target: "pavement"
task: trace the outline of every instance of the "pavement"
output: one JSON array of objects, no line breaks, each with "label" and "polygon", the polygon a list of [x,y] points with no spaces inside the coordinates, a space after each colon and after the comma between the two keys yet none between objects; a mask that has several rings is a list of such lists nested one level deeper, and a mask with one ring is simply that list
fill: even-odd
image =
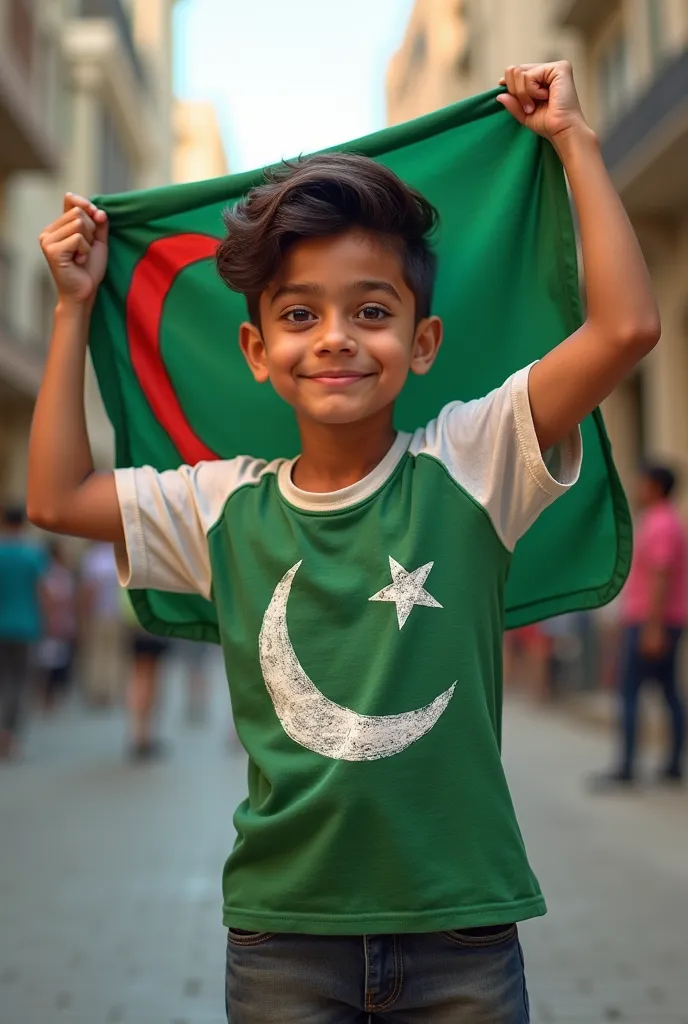
[{"label": "pavement", "polygon": [[[616,693],[612,690],[604,690],[569,692],[562,701],[567,714],[589,724],[603,729],[608,732],[615,730],[618,717],[618,707]],[[666,741],[669,733],[665,701],[658,691],[647,687],[640,694],[642,742],[655,747],[660,746]]]},{"label": "pavement", "polygon": [[[203,727],[184,723],[182,682],[172,668],[167,680],[161,727],[170,744],[170,756],[160,763],[133,767],[123,758],[124,728],[121,713],[89,714],[76,702],[51,720],[33,720],[23,762],[0,768],[0,1024],[224,1024],[224,932],[221,925],[220,871],[233,839],[232,813],[245,791],[246,764],[242,753],[228,744],[229,705],[219,665],[215,669],[209,720]],[[548,899],[549,916],[521,927],[528,974],[533,1024],[606,1024],[609,1020],[645,1024],[688,1024],[688,792],[646,787],[633,794],[590,797],[580,782],[587,772],[604,766],[609,758],[609,737],[575,717],[510,701],[505,715],[505,762],[531,859]]]}]

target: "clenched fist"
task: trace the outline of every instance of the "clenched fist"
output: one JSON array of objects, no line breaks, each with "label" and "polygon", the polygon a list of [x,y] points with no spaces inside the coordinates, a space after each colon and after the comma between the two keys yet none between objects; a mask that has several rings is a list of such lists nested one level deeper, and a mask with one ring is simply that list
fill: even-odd
[{"label": "clenched fist", "polygon": [[108,225],[107,214],[85,198],[67,192],[64,201],[64,214],[43,231],[39,237],[40,245],[48,263],[61,299],[80,304],[90,302],[94,297],[105,273],[108,253]]},{"label": "clenched fist", "polygon": [[512,115],[515,119],[536,133],[556,143],[557,137],[568,132],[572,128],[587,128],[575,86],[571,64],[567,61],[557,61],[552,63],[518,65],[507,68],[500,82],[508,91],[495,97]]}]

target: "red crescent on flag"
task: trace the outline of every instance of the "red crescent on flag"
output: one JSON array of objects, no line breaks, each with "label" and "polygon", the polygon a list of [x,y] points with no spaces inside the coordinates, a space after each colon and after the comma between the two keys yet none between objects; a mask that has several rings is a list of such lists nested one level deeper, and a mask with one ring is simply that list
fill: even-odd
[{"label": "red crescent on flag", "polygon": [[162,357],[161,346],[161,322],[166,298],[178,275],[185,267],[214,255],[219,239],[211,236],[193,233],[185,233],[159,239],[151,243],[135,267],[126,300],[126,328],[131,362],[139,384],[156,418],[172,440],[184,462],[193,466],[199,461],[216,459],[220,456],[202,441],[190,425],[175,391]]}]

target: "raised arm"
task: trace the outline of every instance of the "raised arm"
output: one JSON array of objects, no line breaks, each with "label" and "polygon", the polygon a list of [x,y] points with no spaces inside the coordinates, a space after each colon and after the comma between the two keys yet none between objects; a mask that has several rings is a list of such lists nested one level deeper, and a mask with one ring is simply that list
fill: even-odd
[{"label": "raised arm", "polygon": [[540,447],[543,451],[560,441],[607,396],[660,339],[660,320],[648,273],[639,243],[603,162],[597,138],[584,119],[577,96],[570,63],[564,61],[547,64],[509,67],[502,82],[509,91],[497,98],[519,122],[551,141],[566,171],[579,222],[586,285],[587,315],[583,326],[544,357],[532,369],[528,383],[531,408]]},{"label": "raised arm", "polygon": [[90,316],[97,289],[104,275],[107,261],[107,215],[84,198],[67,194],[64,205],[64,214],[41,234],[40,243],[57,285],[58,299],[54,317],[54,327],[44,375],[34,411],[29,448],[27,507],[29,519],[44,530],[92,539],[116,542],[125,539],[113,472],[95,472],[86,426],[84,403],[84,378]]}]

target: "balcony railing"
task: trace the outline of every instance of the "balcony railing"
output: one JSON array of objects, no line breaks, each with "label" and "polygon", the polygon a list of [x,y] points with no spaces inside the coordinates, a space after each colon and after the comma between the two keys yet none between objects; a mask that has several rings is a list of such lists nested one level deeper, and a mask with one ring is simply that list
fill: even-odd
[{"label": "balcony railing", "polygon": [[130,19],[123,5],[121,0],[81,0],[81,16],[87,18],[105,18],[110,19],[116,24],[121,40],[130,60],[134,72],[141,86],[146,86],[146,72],[136,47],[133,35]]},{"label": "balcony railing", "polygon": [[26,0],[10,0],[7,15],[8,20],[7,24],[9,44],[13,52],[16,62],[20,64],[25,75],[29,78],[32,68],[34,53],[34,43],[35,29],[33,4]]},{"label": "balcony railing", "polygon": [[45,349],[35,342],[22,342],[13,329],[9,312],[9,304],[12,270],[12,257],[10,251],[0,238],[0,384],[9,383],[16,392],[33,397],[37,392],[41,380],[45,356]]},{"label": "balcony railing", "polygon": [[44,82],[47,76],[45,55],[41,51],[36,18],[37,0],[0,0],[0,179],[16,171],[50,171],[55,168],[58,157],[54,144],[52,125],[46,113]]},{"label": "balcony railing", "polygon": [[11,287],[11,278],[12,262],[10,252],[0,238],[0,321],[7,322],[8,314],[9,299]]},{"label": "balcony railing", "polygon": [[[666,122],[677,120],[686,126],[684,130],[688,132],[688,48],[663,68],[633,106],[614,126],[602,142],[602,151],[608,167],[613,171],[623,163],[645,144],[653,133]],[[684,166],[684,175],[688,172]]]}]

